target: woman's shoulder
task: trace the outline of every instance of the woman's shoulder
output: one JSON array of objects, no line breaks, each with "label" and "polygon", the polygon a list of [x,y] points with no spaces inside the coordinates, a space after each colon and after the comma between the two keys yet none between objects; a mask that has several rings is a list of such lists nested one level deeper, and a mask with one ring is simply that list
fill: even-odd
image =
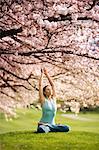
[{"label": "woman's shoulder", "polygon": [[47,104],[45,103],[48,103],[48,100],[49,99],[45,98],[41,106],[42,107]]},{"label": "woman's shoulder", "polygon": [[56,101],[56,97],[52,95],[51,99],[55,101]]}]

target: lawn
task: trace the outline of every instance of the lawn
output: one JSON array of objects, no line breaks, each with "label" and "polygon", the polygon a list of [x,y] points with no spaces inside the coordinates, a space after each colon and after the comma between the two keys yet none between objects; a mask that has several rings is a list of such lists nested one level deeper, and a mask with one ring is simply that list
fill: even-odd
[{"label": "lawn", "polygon": [[87,114],[80,113],[78,117],[76,117],[72,114],[69,114],[65,116],[60,113],[57,113],[56,120],[56,122],[64,124],[68,124],[71,128],[71,131],[67,133],[55,133],[39,134],[33,133],[36,129],[37,123],[41,115],[41,111],[37,111],[36,109],[25,109],[21,110],[17,110],[18,116],[19,117],[12,120],[13,121],[5,122],[3,114],[0,114],[0,150],[33,150],[52,150],[50,149],[58,150],[62,149],[63,150],[98,150],[99,148],[99,114],[97,113],[85,113]]}]

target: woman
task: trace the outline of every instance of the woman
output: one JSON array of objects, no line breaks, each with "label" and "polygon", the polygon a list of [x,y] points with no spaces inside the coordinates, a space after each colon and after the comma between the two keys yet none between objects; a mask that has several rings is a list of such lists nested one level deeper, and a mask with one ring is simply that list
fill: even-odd
[{"label": "woman", "polygon": [[[67,132],[69,131],[69,127],[64,125],[59,125],[55,124],[55,117],[57,109],[56,102],[56,97],[55,88],[54,84],[49,75],[46,69],[44,68],[45,69],[41,69],[41,76],[39,80],[39,100],[41,104],[42,110],[42,116],[38,124],[37,132],[40,133],[55,132]],[[46,85],[43,89],[42,83],[43,79],[43,75],[45,74],[50,84],[51,85]]]}]

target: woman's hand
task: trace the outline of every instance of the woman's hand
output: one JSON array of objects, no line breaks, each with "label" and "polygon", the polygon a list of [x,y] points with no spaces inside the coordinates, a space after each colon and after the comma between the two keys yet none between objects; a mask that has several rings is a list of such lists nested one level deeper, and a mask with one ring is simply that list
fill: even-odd
[{"label": "woman's hand", "polygon": [[43,70],[45,75],[49,74],[48,73],[47,69],[45,67]]},{"label": "woman's hand", "polygon": [[41,73],[43,73],[44,72],[42,67],[41,69]]},{"label": "woman's hand", "polygon": [[41,75],[45,74],[44,73],[44,69],[42,67],[41,69]]}]

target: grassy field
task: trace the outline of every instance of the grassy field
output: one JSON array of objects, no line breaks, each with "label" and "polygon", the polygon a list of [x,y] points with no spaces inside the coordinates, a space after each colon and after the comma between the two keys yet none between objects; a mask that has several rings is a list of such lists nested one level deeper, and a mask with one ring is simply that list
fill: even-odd
[{"label": "grassy field", "polygon": [[67,133],[57,133],[37,134],[33,132],[35,131],[37,126],[37,122],[39,121],[41,115],[41,111],[37,111],[36,109],[22,109],[24,110],[19,110],[17,111],[18,115],[18,118],[13,119],[12,121],[6,122],[4,118],[3,114],[0,114],[0,150],[33,150],[52,150],[50,149],[58,150],[62,149],[63,150],[98,150],[99,148],[99,114],[97,113],[85,113],[87,114],[80,113],[78,117],[76,117],[72,114],[66,114],[66,116],[62,115],[61,113],[57,113],[56,120],[57,123],[67,124],[71,127],[71,131]]}]

